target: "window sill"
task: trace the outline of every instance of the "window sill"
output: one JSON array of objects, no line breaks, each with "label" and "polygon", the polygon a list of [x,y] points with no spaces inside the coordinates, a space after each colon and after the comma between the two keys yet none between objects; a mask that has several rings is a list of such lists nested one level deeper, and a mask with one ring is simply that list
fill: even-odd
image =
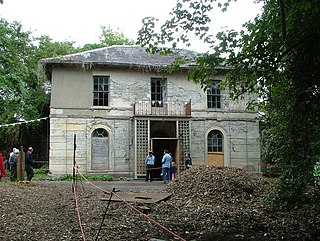
[{"label": "window sill", "polygon": [[112,108],[109,106],[93,106],[91,107],[90,108],[90,109],[95,110],[109,110]]},{"label": "window sill", "polygon": [[220,112],[225,111],[221,108],[207,108],[207,111],[210,112]]}]

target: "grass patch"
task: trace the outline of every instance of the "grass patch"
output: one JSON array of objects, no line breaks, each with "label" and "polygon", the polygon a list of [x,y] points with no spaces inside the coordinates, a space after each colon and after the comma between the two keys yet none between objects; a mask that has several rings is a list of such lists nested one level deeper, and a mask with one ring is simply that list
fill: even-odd
[{"label": "grass patch", "polygon": [[[113,177],[109,175],[101,174],[97,174],[99,175],[83,175],[87,180],[94,181],[113,181]],[[65,174],[67,175],[60,176],[59,180],[62,181],[72,181],[72,175],[70,174]],[[83,178],[81,176],[77,175],[76,176],[76,180],[83,180]]]},{"label": "grass patch", "polygon": [[[33,181],[72,181],[72,175],[70,174],[59,176],[50,175],[50,172],[48,166],[43,166],[43,167],[35,169],[34,170],[34,176],[32,180]],[[84,175],[85,178],[90,181],[113,181],[113,177],[109,175],[103,174],[94,174],[90,175]],[[76,180],[83,180],[83,178],[81,176],[77,175],[76,176]],[[9,178],[10,174],[10,171],[7,171],[7,175]],[[26,174],[25,172],[25,176],[26,178]]]}]

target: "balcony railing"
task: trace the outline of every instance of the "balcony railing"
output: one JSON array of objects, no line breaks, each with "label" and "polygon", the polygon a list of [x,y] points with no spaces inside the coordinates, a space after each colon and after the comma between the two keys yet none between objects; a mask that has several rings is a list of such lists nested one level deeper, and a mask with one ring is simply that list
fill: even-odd
[{"label": "balcony railing", "polygon": [[138,101],[134,102],[134,107],[133,111],[135,116],[191,116],[191,100],[189,101],[161,101],[141,100],[143,101]]}]

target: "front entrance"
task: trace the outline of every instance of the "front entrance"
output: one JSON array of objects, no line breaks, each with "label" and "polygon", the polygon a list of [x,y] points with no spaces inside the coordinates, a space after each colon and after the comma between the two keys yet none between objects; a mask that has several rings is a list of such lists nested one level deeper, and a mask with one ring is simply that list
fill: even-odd
[{"label": "front entrance", "polygon": [[167,149],[172,155],[173,159],[176,163],[178,168],[178,172],[183,169],[183,157],[185,153],[189,152],[189,120],[157,120],[137,119],[135,123],[136,139],[136,161],[135,172],[137,178],[144,177],[146,172],[145,165],[144,161],[147,155],[149,150],[152,150],[155,157],[155,177],[160,178],[162,163],[162,158],[164,154],[164,150]]}]

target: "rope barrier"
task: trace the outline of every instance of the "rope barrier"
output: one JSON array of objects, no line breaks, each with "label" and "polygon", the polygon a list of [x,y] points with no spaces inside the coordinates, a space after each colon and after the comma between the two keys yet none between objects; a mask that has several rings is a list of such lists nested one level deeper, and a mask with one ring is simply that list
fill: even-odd
[{"label": "rope barrier", "polygon": [[79,207],[78,203],[78,199],[76,191],[76,188],[74,184],[73,187],[74,198],[77,214],[78,222],[80,229],[83,240],[84,241],[86,241],[86,239],[83,227],[81,220],[80,210]]},{"label": "rope barrier", "polygon": [[152,168],[146,168],[146,170],[155,170],[162,169],[162,167],[156,167]]},{"label": "rope barrier", "polygon": [[139,210],[119,195],[114,192],[109,192],[97,186],[88,180],[79,170],[78,168],[77,171],[82,178],[91,185],[96,188],[103,191],[105,193],[111,195],[111,194],[115,196],[129,207],[147,219],[152,223],[153,223],[162,229],[171,234],[175,237],[182,241],[187,241],[181,237],[167,228],[162,225]]},{"label": "rope barrier", "polygon": [[[86,239],[82,223],[81,219],[80,210],[78,202],[77,189],[76,191],[75,179],[76,181],[75,176],[72,184],[72,188],[74,196],[75,207],[77,212],[77,216],[78,222],[82,237],[83,241],[86,241]],[[73,169],[76,170],[75,165],[74,163]]]}]

